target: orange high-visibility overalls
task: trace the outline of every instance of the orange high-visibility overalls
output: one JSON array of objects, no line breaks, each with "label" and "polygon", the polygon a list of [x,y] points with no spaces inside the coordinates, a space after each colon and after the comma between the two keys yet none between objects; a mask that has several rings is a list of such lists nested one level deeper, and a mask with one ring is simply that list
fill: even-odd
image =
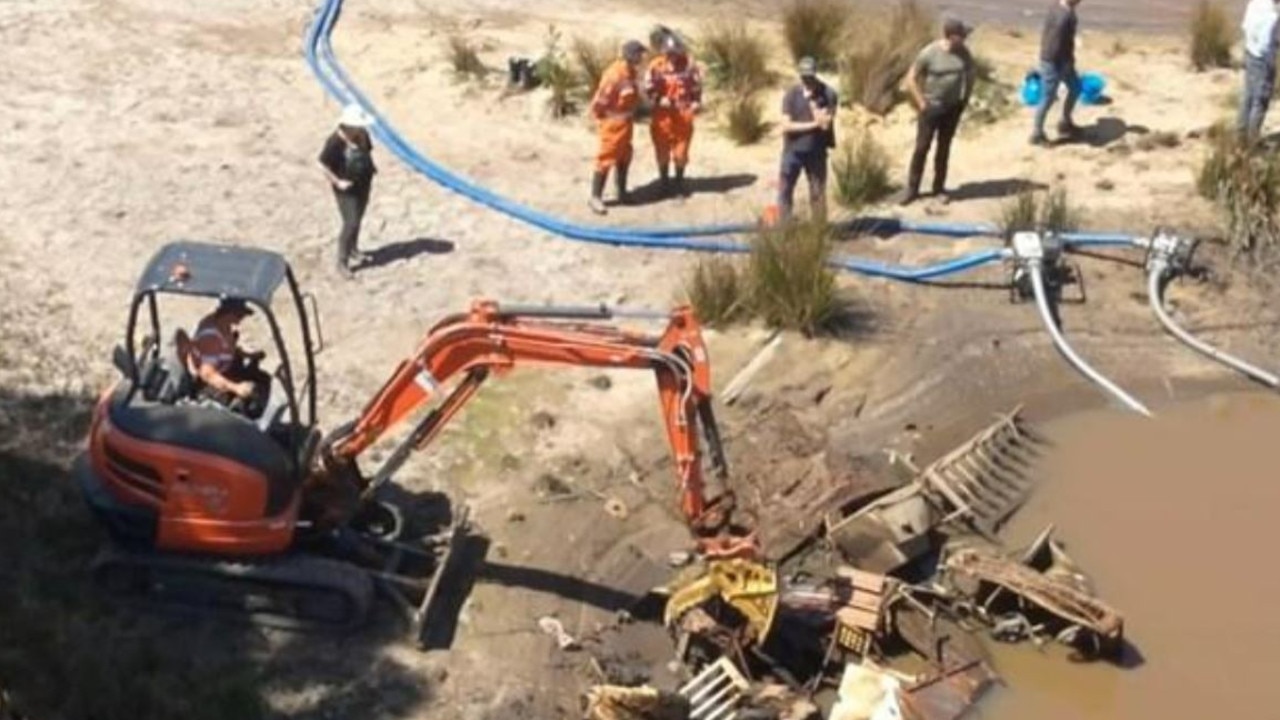
[{"label": "orange high-visibility overalls", "polygon": [[627,166],[632,158],[633,114],[639,102],[636,74],[625,59],[617,59],[604,72],[591,104],[592,113],[597,120],[600,143],[596,161],[596,171],[606,173],[615,166]]},{"label": "orange high-visibility overalls", "polygon": [[701,75],[696,65],[686,54],[678,54],[673,57],[663,54],[654,58],[649,65],[646,81],[646,91],[653,100],[654,106],[650,129],[659,167],[664,169],[672,160],[677,168],[684,168],[688,162],[690,145],[694,129],[695,106],[701,102]]}]

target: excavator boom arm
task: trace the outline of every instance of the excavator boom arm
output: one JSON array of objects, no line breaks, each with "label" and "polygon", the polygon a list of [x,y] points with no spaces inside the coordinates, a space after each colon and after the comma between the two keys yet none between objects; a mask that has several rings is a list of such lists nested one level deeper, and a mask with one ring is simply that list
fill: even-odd
[{"label": "excavator boom arm", "polygon": [[[697,523],[707,509],[699,439],[700,423],[706,423],[714,468],[722,475],[726,471],[711,412],[709,363],[699,324],[689,308],[678,308],[670,314],[665,332],[655,337],[583,320],[591,318],[607,319],[613,316],[607,309],[530,310],[541,317],[505,309],[490,301],[476,301],[468,314],[449,317],[433,328],[411,357],[403,361],[357,419],[330,438],[325,455],[331,460],[351,462],[390,431],[428,405],[440,401],[416,427],[374,480],[383,482],[411,450],[425,447],[489,376],[520,366],[551,366],[650,369],[656,375],[662,413],[679,480],[681,512],[689,523]],[[460,378],[448,395],[444,389]]]}]

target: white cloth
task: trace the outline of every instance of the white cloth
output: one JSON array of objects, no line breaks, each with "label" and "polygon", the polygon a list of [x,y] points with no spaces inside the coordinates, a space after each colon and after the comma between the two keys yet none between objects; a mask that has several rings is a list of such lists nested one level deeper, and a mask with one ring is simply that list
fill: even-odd
[{"label": "white cloth", "polygon": [[1248,54],[1254,57],[1270,61],[1274,60],[1276,49],[1276,28],[1280,13],[1278,13],[1275,0],[1250,0],[1246,10],[1242,26],[1245,48]]}]

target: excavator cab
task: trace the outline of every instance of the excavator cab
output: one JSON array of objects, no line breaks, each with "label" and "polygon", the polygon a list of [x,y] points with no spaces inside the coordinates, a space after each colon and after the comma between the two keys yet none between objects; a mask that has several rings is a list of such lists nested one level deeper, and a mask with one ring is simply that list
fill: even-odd
[{"label": "excavator cab", "polygon": [[[262,249],[177,241],[161,248],[148,263],[133,294],[123,343],[116,347],[113,359],[123,378],[102,396],[95,413],[84,471],[80,475],[87,498],[117,538],[141,546],[241,556],[276,553],[291,544],[301,489],[320,439],[316,416],[313,322],[289,264],[279,254]],[[254,311],[256,327],[264,327],[272,342],[266,356],[274,363],[264,406],[251,418],[237,408],[202,395],[190,354],[191,333],[168,313],[184,296],[208,300],[209,309],[221,301],[238,300]],[[283,287],[297,320],[291,348],[271,303]]]}]

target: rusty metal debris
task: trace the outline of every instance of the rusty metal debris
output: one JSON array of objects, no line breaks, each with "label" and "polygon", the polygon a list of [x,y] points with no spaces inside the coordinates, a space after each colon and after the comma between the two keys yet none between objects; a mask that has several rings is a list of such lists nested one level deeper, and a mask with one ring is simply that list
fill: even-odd
[{"label": "rusty metal debris", "polygon": [[625,687],[604,685],[591,688],[588,692],[586,716],[588,720],[690,720],[690,704],[688,699],[678,694],[661,691],[651,687]]},{"label": "rusty metal debris", "polygon": [[1039,642],[1052,639],[1094,656],[1114,656],[1121,649],[1123,641],[1123,619],[1117,611],[1096,597],[1063,549],[1053,538],[1051,525],[1018,557],[1010,557],[993,550],[964,548],[951,554],[944,562],[944,580],[971,601],[963,604],[974,616],[989,626],[997,639],[1012,641],[1030,639]]},{"label": "rusty metal debris", "polygon": [[1045,442],[1021,419],[1019,406],[949,453],[928,466],[916,480],[944,514],[940,524],[962,523],[987,537],[994,537],[998,529],[1025,501],[1033,488],[1033,479],[1029,474],[1030,465]]},{"label": "rusty metal debris", "polygon": [[[915,476],[901,487],[865,486],[856,494],[839,485],[803,497],[806,519],[777,564],[746,559],[698,560],[690,565],[666,588],[664,622],[676,641],[676,668],[699,674],[680,691],[694,703],[693,718],[807,717],[814,708],[800,702],[838,689],[840,697],[827,720],[958,720],[999,680],[977,632],[1007,641],[1063,642],[1097,657],[1117,650],[1124,639],[1121,614],[1100,600],[1048,529],[1022,552],[1005,551],[996,534],[1035,489],[1032,465],[1045,443],[1015,408],[921,471],[907,462]],[[760,704],[761,686],[784,689],[792,716]],[[718,706],[698,715],[699,702],[733,696],[734,709]],[[906,653],[918,655],[910,675],[892,670]]]}]

